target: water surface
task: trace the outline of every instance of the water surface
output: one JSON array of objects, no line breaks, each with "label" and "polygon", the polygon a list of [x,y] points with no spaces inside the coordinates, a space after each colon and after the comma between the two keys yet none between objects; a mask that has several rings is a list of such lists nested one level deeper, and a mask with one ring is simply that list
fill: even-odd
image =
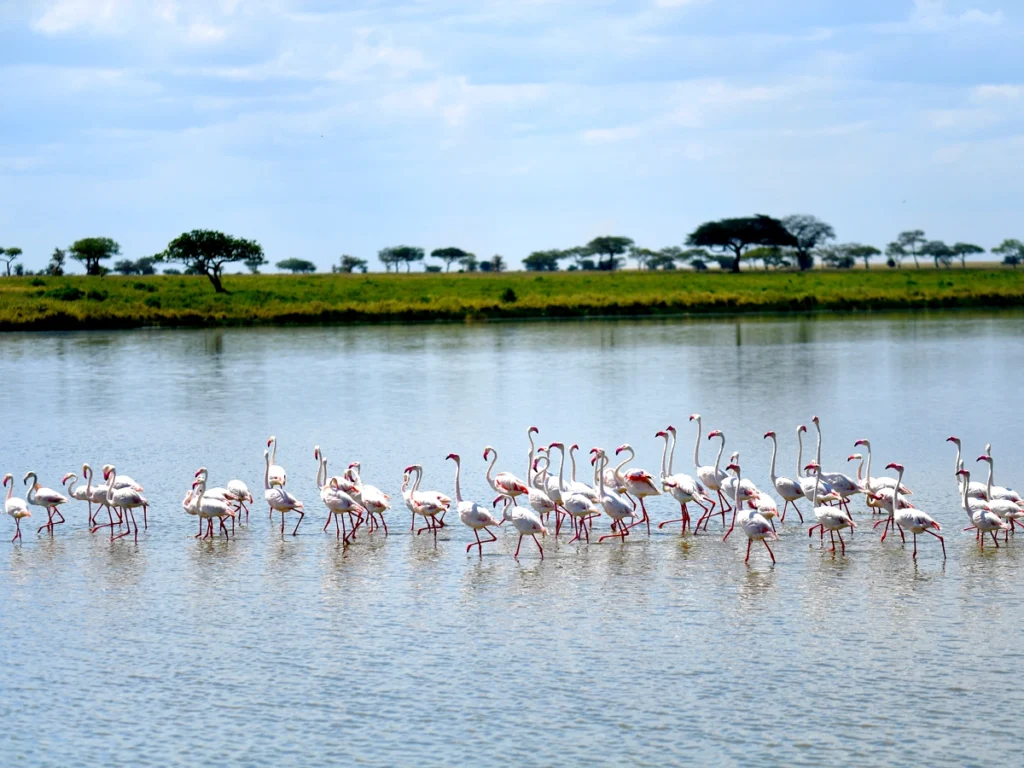
[{"label": "water surface", "polygon": [[[1013,486],[1024,452],[1017,405],[1024,352],[1019,314],[948,314],[901,317],[642,321],[0,335],[0,377],[5,383],[0,472],[36,470],[49,487],[83,462],[112,463],[146,485],[151,524],[137,545],[87,533],[84,508],[70,505],[52,541],[27,524],[24,545],[8,545],[14,521],[3,517],[0,550],[0,754],[7,765],[553,764],[991,764],[1020,749],[1013,717],[1024,701],[1015,683],[1024,598],[1019,587],[1023,543],[979,554],[954,495],[952,433],[963,437],[969,465],[991,441],[999,483]],[[626,440],[638,450],[635,464],[657,472],[661,444],[653,434],[672,422],[680,431],[675,471],[692,469],[693,411],[703,413],[705,430],[722,429],[752,480],[767,484],[769,428],[780,433],[780,470],[791,476],[796,466],[795,425],[822,417],[826,469],[841,469],[857,438],[872,438],[877,475],[892,459],[905,463],[915,502],[943,523],[949,558],[926,536],[918,563],[891,539],[881,547],[866,514],[844,557],[827,553],[791,518],[782,530],[774,568],[760,550],[745,568],[742,537],[633,536],[626,544],[568,545],[547,538],[543,563],[529,545],[514,562],[515,535],[503,530],[482,560],[464,552],[472,536],[453,516],[438,543],[411,535],[398,492],[403,466],[423,462],[427,488],[452,491],[451,451],[464,456],[463,493],[485,502],[483,447],[499,449],[498,468],[526,474],[526,427],[540,426],[542,439],[613,449]],[[193,541],[195,522],[178,506],[196,467],[206,465],[217,485],[239,476],[260,494],[265,439],[279,437],[278,460],[309,513],[297,537],[282,539],[258,502],[249,526],[230,541]],[[320,529],[325,517],[314,486],[313,444],[320,444],[336,470],[359,458],[365,479],[394,494],[390,536],[363,537],[346,550]],[[669,498],[650,502],[656,520],[676,515]],[[715,458],[704,440],[701,463]]]}]

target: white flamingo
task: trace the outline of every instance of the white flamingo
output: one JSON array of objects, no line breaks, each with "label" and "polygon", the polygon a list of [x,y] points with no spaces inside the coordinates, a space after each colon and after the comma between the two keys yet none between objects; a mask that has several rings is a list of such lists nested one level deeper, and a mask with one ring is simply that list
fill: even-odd
[{"label": "white flamingo", "polygon": [[[230,517],[232,524],[231,532],[234,533],[235,520],[241,509],[241,498],[232,491],[229,482],[228,487],[221,487],[207,488],[208,478],[208,471],[205,466],[198,469],[194,475],[194,480],[203,480],[203,488],[202,499],[215,499],[223,502],[231,507],[233,514],[229,515],[212,514],[207,518],[210,525],[210,535],[212,539],[212,518],[217,516],[223,529],[225,528],[223,520],[225,516]],[[197,503],[200,499],[199,493],[194,493],[194,499]],[[199,486],[194,485],[194,489]]]},{"label": "white flamingo", "polygon": [[499,495],[494,501],[495,505],[499,500],[504,500],[506,507],[510,501],[515,506],[517,496],[528,494],[530,488],[520,479],[509,472],[500,472],[492,479],[491,475],[498,458],[497,450],[490,446],[486,446],[482,456],[485,462],[492,453],[493,457],[486,473],[486,478],[489,485]]},{"label": "white flamingo", "polygon": [[13,543],[22,538],[22,533],[20,527],[20,521],[25,518],[32,516],[25,501],[16,497],[12,497],[13,489],[13,474],[7,473],[4,477],[2,486],[7,487],[7,493],[5,499],[5,513],[15,520],[16,524],[16,532],[10,543]]},{"label": "white flamingo", "polygon": [[824,472],[820,469],[821,465],[821,452],[822,436],[819,417],[815,416],[811,419],[815,426],[817,433],[816,463],[819,467],[815,475],[825,481],[840,498],[840,504],[845,506],[849,511],[849,498],[856,494],[864,492],[864,488],[855,480],[844,473],[836,472]]},{"label": "white flamingo", "polygon": [[[144,487],[139,483],[127,475],[121,475],[114,473],[114,464],[105,464],[103,467],[103,476],[106,480],[109,472],[114,478],[113,486],[115,490],[129,489],[135,491],[139,494],[144,493]],[[148,514],[147,507],[144,507],[144,528],[148,528]]]},{"label": "white flamingo", "polygon": [[281,485],[272,483],[270,475],[271,462],[269,451],[264,450],[265,465],[264,486],[264,496],[270,508],[272,517],[274,512],[279,512],[281,516],[281,535],[284,536],[285,516],[289,512],[296,512],[300,515],[292,534],[293,536],[297,535],[297,530],[304,517],[304,504],[291,494]]},{"label": "white flamingo", "polygon": [[107,482],[107,503],[112,507],[119,510],[122,518],[127,514],[127,525],[125,531],[115,536],[111,528],[111,541],[126,536],[134,530],[134,541],[138,542],[138,527],[134,515],[134,509],[142,507],[145,516],[147,515],[148,501],[133,485],[126,485],[120,488],[116,488],[116,468],[112,465],[105,465],[110,468],[104,470],[104,478]]},{"label": "white flamingo", "polygon": [[[357,523],[353,523],[353,529],[350,535],[345,528],[344,515],[349,515],[350,522],[354,516],[361,518],[366,509],[348,494],[340,489],[336,478],[331,478],[321,491],[321,498],[328,510],[328,523],[333,516],[336,528],[336,538],[343,538],[343,544],[347,545],[354,536]],[[341,518],[341,526],[339,530],[338,519]]]},{"label": "white flamingo", "polygon": [[[563,443],[553,443],[551,447],[559,449],[560,453],[559,471],[557,480],[561,499],[560,508],[565,510],[573,524],[574,536],[569,542],[579,540],[581,533],[578,522],[582,523],[586,527],[587,521],[597,510],[593,498],[589,495],[567,485],[564,478],[564,472],[566,452]],[[556,517],[556,538],[559,534],[562,522],[561,517]],[[589,544],[589,529],[583,532]]]},{"label": "white flamingo", "polygon": [[599,505],[612,521],[611,528],[613,532],[603,535],[598,540],[598,544],[609,538],[618,538],[623,541],[629,534],[629,526],[625,523],[626,518],[637,518],[634,509],[627,501],[605,487],[603,470],[607,467],[610,460],[603,449],[598,449],[594,461],[599,462],[598,483],[598,492],[600,496]]},{"label": "white flamingo", "polygon": [[[642,513],[642,517],[632,523],[630,527],[634,527],[642,523],[646,523],[648,535],[650,535],[650,519],[644,501],[645,497],[660,495],[661,491],[650,473],[640,468],[634,467],[623,472],[619,470],[615,473],[623,478],[622,482],[628,494],[639,500]],[[628,461],[632,461],[635,457],[635,452],[628,443],[620,446],[616,449],[616,455],[629,451]]]},{"label": "white flamingo", "polygon": [[[67,474],[61,479],[62,486],[65,486],[69,497],[76,500],[82,501],[86,501],[88,506],[88,520],[90,528],[95,523],[92,505],[92,498],[93,498],[91,485],[87,482],[74,487],[74,483],[79,479],[77,473],[72,472]],[[83,471],[83,478],[89,480],[85,476]]]},{"label": "white flamingo", "polygon": [[[387,537],[388,530],[384,514],[390,507],[390,496],[375,486],[362,482],[360,473],[361,467],[360,462],[356,461],[350,463],[344,475],[356,485],[357,493],[355,497],[368,512],[369,531],[372,533],[378,527],[383,527]],[[443,514],[441,522],[443,526]],[[379,516],[379,523],[376,521]]]},{"label": "white flamingo", "polygon": [[[989,499],[994,499],[1010,501],[1016,504],[1021,505],[1024,501],[1018,492],[1006,487],[991,485],[991,482],[986,485],[986,491]],[[985,449],[985,455],[991,458],[992,454],[991,448],[991,444],[986,444]]]},{"label": "white flamingo", "polygon": [[[329,477],[327,458],[320,449],[318,444],[314,448],[314,457],[318,462],[316,484],[321,496],[322,501],[327,504],[326,497],[337,491],[355,503],[363,511],[357,485],[350,477],[344,476]],[[345,538],[345,544],[355,537],[357,529],[362,522],[362,511],[356,511],[354,506],[342,513],[349,515],[349,522],[352,528],[351,536],[346,529]],[[336,524],[336,531],[338,527],[337,516],[329,512],[322,531],[326,532],[332,519]],[[344,506],[344,502],[339,502],[339,506]]]},{"label": "white flamingo", "polygon": [[[832,545],[830,551],[835,552],[835,535],[839,536],[842,552],[845,556],[845,544],[841,531],[845,528],[853,529],[855,525],[850,514],[841,507],[818,505],[818,484],[814,483],[812,494],[812,508],[818,523],[808,529],[808,536],[812,535],[815,528],[819,528],[823,531],[829,530]],[[816,462],[812,462],[804,469],[821,471]]]},{"label": "white flamingo", "polygon": [[1008,530],[1008,525],[998,515],[989,509],[987,503],[980,505],[971,505],[968,494],[970,486],[970,472],[961,467],[956,474],[964,479],[960,482],[961,494],[961,505],[978,532],[978,538],[982,551],[984,547],[984,538],[986,533],[990,534],[994,544],[998,548],[997,532]]},{"label": "white flamingo", "polygon": [[546,454],[534,459],[530,474],[528,500],[530,506],[543,520],[556,510],[556,504],[547,493],[545,482],[550,464],[550,457]]},{"label": "white flamingo", "polygon": [[825,481],[815,476],[806,476],[802,474],[802,434],[807,431],[806,426],[801,425],[797,427],[798,451],[798,468],[796,481],[800,484],[806,499],[810,502],[814,497],[815,488],[818,490],[818,500],[828,503],[841,500],[839,494],[835,493]]},{"label": "white flamingo", "polygon": [[[715,492],[718,498],[718,507],[724,530],[725,524],[725,515],[733,510],[724,494],[726,485],[730,478],[725,472],[720,469],[720,464],[725,445],[725,438],[721,430],[714,430],[707,435],[709,440],[719,436],[721,441],[714,466],[705,472],[706,468],[698,468],[698,476],[704,485]],[[711,509],[700,518],[695,530],[699,531],[702,525],[706,529],[711,517],[714,513],[714,504],[712,504]],[[715,485],[713,486],[709,483],[710,478]]]},{"label": "white flamingo", "polygon": [[[663,489],[679,503],[681,508],[681,518],[660,522],[657,528],[662,529],[666,525],[676,522],[681,522],[681,534],[685,533],[691,520],[687,507],[688,503],[694,503],[701,507],[704,512],[709,511],[701,501],[709,501],[705,495],[703,487],[692,477],[684,473],[673,474],[672,469],[676,439],[676,429],[670,425],[666,430],[656,433],[656,437],[662,437],[665,441],[662,457],[661,480]],[[666,461],[666,451],[668,451],[667,464]],[[671,448],[668,447],[671,437]]]},{"label": "white flamingo", "polygon": [[[24,483],[29,486],[29,478],[32,477],[32,483],[26,495],[26,500],[29,505],[40,506],[47,510],[48,514],[47,522],[38,528],[37,533],[41,532],[45,527],[52,537],[53,529],[55,524],[63,524],[65,520],[59,510],[58,506],[66,503],[70,500],[62,494],[54,490],[40,485],[35,472],[31,471],[24,476]],[[60,520],[54,520],[55,514]]]},{"label": "white flamingo", "polygon": [[986,489],[987,503],[991,511],[1007,522],[1009,527],[1006,536],[1013,530],[1014,525],[1019,525],[1019,518],[1024,517],[1024,513],[1017,504],[1010,500],[1005,498],[993,497],[993,487],[994,461],[990,455],[979,456],[977,461],[984,461],[988,463],[989,467]]},{"label": "white flamingo", "polygon": [[740,466],[736,463],[730,463],[726,469],[735,472],[733,516],[731,524],[722,541],[726,540],[738,522],[748,540],[746,554],[744,562],[749,563],[751,544],[756,540],[762,542],[769,554],[774,565],[776,560],[772,551],[767,542],[768,538],[773,537],[778,538],[768,519],[758,512],[744,507],[741,498],[742,479],[740,473]]},{"label": "white flamingo", "polygon": [[548,530],[543,524],[538,515],[531,510],[514,504],[504,506],[503,519],[511,521],[520,536],[513,558],[518,559],[523,538],[528,535],[533,539],[538,548],[540,559],[544,559],[543,549],[537,537],[538,533],[543,536],[548,535]]},{"label": "white flamingo", "polygon": [[[691,414],[688,420],[697,422],[697,432],[694,453],[694,464],[698,482],[709,491],[713,491],[721,498],[721,483],[728,476],[718,468],[718,462],[724,449],[724,440],[714,466],[701,466],[699,460],[699,450],[702,434],[702,423],[700,414]],[[712,516],[715,505],[715,501],[710,501],[710,508],[702,516],[701,520]]]},{"label": "white flamingo", "polygon": [[236,512],[244,511],[246,523],[248,523],[249,509],[248,504],[253,503],[253,497],[246,483],[238,479],[233,479],[227,482],[226,488],[236,501]]},{"label": "white flamingo", "polygon": [[237,512],[230,502],[223,494],[213,495],[207,495],[206,491],[207,483],[207,477],[204,471],[202,476],[195,480],[193,486],[193,495],[191,503],[201,521],[205,520],[208,524],[207,535],[202,538],[213,538],[213,523],[214,517],[218,520],[220,528],[226,538],[231,538],[224,522],[225,517],[234,518]]},{"label": "white flamingo", "polygon": [[904,471],[903,465],[893,462],[885,468],[895,470],[898,474],[897,482],[893,489],[895,494],[895,524],[903,530],[909,530],[913,535],[914,546],[913,557],[916,561],[917,553],[916,538],[919,533],[927,533],[937,538],[942,546],[943,556],[946,560],[946,554],[943,537],[934,531],[941,530],[940,524],[922,510],[915,508],[901,508],[899,504],[899,497]]},{"label": "white flamingo", "polygon": [[567,488],[572,491],[584,494],[594,502],[598,502],[597,480],[595,476],[595,485],[591,486],[581,481],[578,481],[576,477],[576,468],[575,453],[579,448],[578,444],[573,444],[568,451],[571,467],[571,473]]},{"label": "white flamingo", "polygon": [[[423,469],[421,465],[415,464],[405,468],[403,477],[402,494],[408,508],[415,514],[423,516],[427,522],[427,526],[416,531],[417,535],[427,530],[432,531],[436,547],[437,530],[441,527],[437,522],[436,518],[446,512],[450,508],[451,499],[438,491],[420,491],[419,487],[423,476]],[[416,479],[411,488],[407,489],[412,473],[416,473]]]},{"label": "white flamingo", "polygon": [[[864,446],[867,451],[865,472],[862,479],[858,469],[858,480],[862,484],[866,491],[872,491],[876,492],[883,489],[895,487],[897,482],[894,478],[886,476],[871,477],[872,450],[870,441],[866,439],[860,439],[855,442],[854,447]],[[900,496],[907,496],[912,495],[912,491],[904,485],[899,488]]]},{"label": "white flamingo", "polygon": [[[955,436],[951,436],[946,439],[947,442],[952,442],[956,445],[957,451],[954,471],[959,483],[960,471],[963,467],[961,439]],[[971,481],[968,487],[968,497],[985,500],[987,497],[985,484],[977,481]]]},{"label": "white flamingo", "polygon": [[804,498],[803,490],[800,483],[788,477],[776,475],[777,440],[775,431],[767,431],[763,439],[771,439],[773,444],[770,468],[770,479],[775,490],[784,501],[784,506],[781,513],[780,522],[784,522],[787,509],[791,504],[797,513],[802,524],[803,522],[802,513],[796,505],[796,500]]},{"label": "white flamingo", "polygon": [[[488,509],[471,500],[462,499],[460,483],[461,461],[459,454],[450,453],[445,460],[453,460],[456,466],[455,475],[455,490],[456,510],[462,523],[473,531],[476,540],[466,546],[467,554],[474,546],[478,548],[478,554],[482,559],[482,544],[498,540],[495,534],[487,529],[502,524]],[[480,530],[488,534],[492,537],[485,540],[480,540]]]}]

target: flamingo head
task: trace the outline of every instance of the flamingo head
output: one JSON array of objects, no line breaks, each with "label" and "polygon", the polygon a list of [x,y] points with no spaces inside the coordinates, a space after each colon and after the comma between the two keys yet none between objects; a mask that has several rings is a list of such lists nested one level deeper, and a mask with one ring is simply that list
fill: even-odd
[{"label": "flamingo head", "polygon": [[62,485],[66,484],[68,481],[68,479],[75,476],[74,473],[68,473],[63,476],[63,477],[61,481]]},{"label": "flamingo head", "polygon": [[6,487],[9,481],[13,483],[13,478],[12,474],[8,473],[4,476],[3,481],[3,486]]},{"label": "flamingo head", "polygon": [[418,465],[411,465],[409,466],[408,466],[403,470],[404,474],[409,474],[418,468]]},{"label": "flamingo head", "polygon": [[969,478],[970,474],[970,473],[967,469],[961,468],[955,473],[959,476],[964,476],[965,478]]},{"label": "flamingo head", "polygon": [[487,460],[490,454],[494,449],[490,446],[486,446],[483,453],[483,460]]},{"label": "flamingo head", "polygon": [[[533,461],[532,467],[534,471],[537,471],[540,459],[538,458]],[[448,457],[451,458],[451,456]]]},{"label": "flamingo head", "polygon": [[870,442],[866,439],[858,439],[854,445],[855,447],[863,445],[864,446],[870,448]]},{"label": "flamingo head", "polygon": [[721,430],[714,430],[708,434],[708,438],[709,440],[717,436],[721,438],[722,434]]},{"label": "flamingo head", "polygon": [[955,436],[951,436],[946,439],[947,442],[952,442],[959,446],[961,442],[959,438]]},{"label": "flamingo head", "polygon": [[978,457],[979,458],[975,461],[984,461],[990,463],[992,462],[992,457],[988,455],[983,455]]},{"label": "flamingo head", "polygon": [[276,442],[276,438],[275,436],[271,436],[267,441],[267,447],[269,448],[272,444]]},{"label": "flamingo head", "polygon": [[856,453],[855,453],[848,456],[847,461],[859,460],[863,458],[862,454]]},{"label": "flamingo head", "polygon": [[321,456],[319,446],[315,446],[314,449],[314,459],[316,460],[320,460]]},{"label": "flamingo head", "polygon": [[737,472],[741,471],[740,470],[740,468],[737,464],[733,463],[730,463],[726,468],[727,471],[730,470]]},{"label": "flamingo head", "polygon": [[763,439],[766,439],[770,437],[775,438],[777,434],[773,431],[769,431],[764,434]]},{"label": "flamingo head", "polygon": [[658,431],[655,435],[655,437],[667,438],[668,436],[667,432],[663,430],[662,431]]},{"label": "flamingo head", "polygon": [[539,446],[536,450],[537,453],[542,455],[547,453],[548,449],[544,446]]},{"label": "flamingo head", "polygon": [[337,477],[333,477],[329,480],[329,484],[332,490],[339,490],[339,485]]},{"label": "flamingo head", "polygon": [[903,465],[895,462],[890,462],[886,467],[886,469],[893,469],[898,472],[904,471]]},{"label": "flamingo head", "polygon": [[674,426],[670,425],[666,427],[666,431],[674,435],[676,433],[676,429]]},{"label": "flamingo head", "polygon": [[355,469],[357,470],[361,468],[361,463],[358,461],[352,461],[348,466],[349,469]]},{"label": "flamingo head", "polygon": [[207,474],[207,470],[205,467],[201,467],[194,473],[194,477],[197,478],[201,475],[203,475]]},{"label": "flamingo head", "polygon": [[590,449],[589,453],[592,455],[599,452],[600,450],[599,448],[595,447]]},{"label": "flamingo head", "polygon": [[453,460],[457,462],[460,462],[460,458],[459,454],[451,453],[446,456],[446,460]]},{"label": "flamingo head", "polygon": [[536,433],[539,433],[539,429],[535,426],[531,426],[528,430],[528,435]]},{"label": "flamingo head", "polygon": [[631,450],[631,447],[627,444],[623,444],[616,448],[615,454],[617,455],[622,452],[626,450]]},{"label": "flamingo head", "polygon": [[810,470],[817,470],[821,467],[815,462],[811,461],[804,467],[805,471]]},{"label": "flamingo head", "polygon": [[815,425],[819,425],[819,417],[817,417],[816,415],[812,417],[812,421]]},{"label": "flamingo head", "polygon": [[552,449],[557,448],[563,450],[564,450],[564,444],[559,442],[552,442],[548,447],[549,452]]},{"label": "flamingo head", "polygon": [[575,444],[575,443],[570,446],[570,451],[580,450],[578,444]]},{"label": "flamingo head", "polygon": [[701,418],[699,414],[694,413],[689,416],[689,421],[699,420]]},{"label": "flamingo head", "polygon": [[799,425],[797,429],[798,433],[803,432],[807,432],[807,427],[804,425]]}]

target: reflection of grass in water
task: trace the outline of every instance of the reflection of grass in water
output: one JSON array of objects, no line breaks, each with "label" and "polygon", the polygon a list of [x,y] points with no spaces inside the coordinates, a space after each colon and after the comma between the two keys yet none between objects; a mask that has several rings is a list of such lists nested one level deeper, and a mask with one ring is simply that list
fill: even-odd
[{"label": "reflection of grass in water", "polygon": [[799,311],[1024,306],[1024,271],[1001,269],[938,270],[790,273],[749,272],[739,275],[683,271],[666,273],[505,273],[498,275],[419,274],[409,275],[243,275],[226,277],[229,295],[217,295],[204,277],[165,276],[88,278],[84,277],[0,279],[0,329],[37,328],[61,329],[134,327],[150,325],[183,326],[456,320],[497,318],[623,316]]}]

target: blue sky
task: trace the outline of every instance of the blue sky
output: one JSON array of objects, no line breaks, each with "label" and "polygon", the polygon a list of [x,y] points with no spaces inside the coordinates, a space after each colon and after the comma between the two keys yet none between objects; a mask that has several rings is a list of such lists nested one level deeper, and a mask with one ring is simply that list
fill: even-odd
[{"label": "blue sky", "polygon": [[812,213],[835,225],[840,240],[883,245],[902,229],[923,228],[930,237],[995,245],[1006,237],[1024,237],[1020,212],[1024,185],[1024,6],[1004,0],[647,0],[627,3],[614,0],[349,0],[18,0],[0,5],[0,246],[20,245],[28,268],[41,268],[52,249],[89,234],[115,237],[129,258],[152,254],[185,229],[213,228],[261,241],[271,261],[301,256],[325,268],[345,252],[372,260],[385,245],[460,246],[485,257],[498,253],[515,264],[532,250],[573,246],[601,234],[624,234],[651,248],[680,244],[700,221],[734,215]]}]

